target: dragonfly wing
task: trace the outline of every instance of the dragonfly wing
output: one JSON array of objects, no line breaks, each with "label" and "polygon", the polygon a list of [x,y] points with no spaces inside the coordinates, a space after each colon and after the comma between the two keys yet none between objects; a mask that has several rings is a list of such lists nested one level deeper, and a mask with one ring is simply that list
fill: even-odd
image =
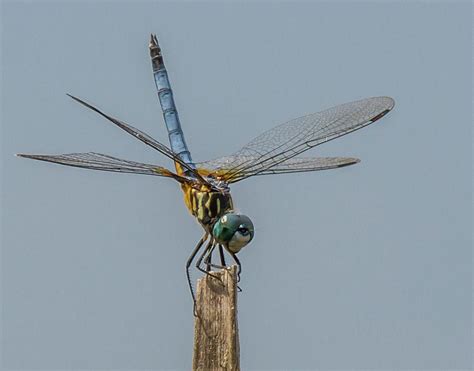
[{"label": "dragonfly wing", "polygon": [[348,166],[360,162],[360,160],[355,158],[335,157],[306,158],[294,157],[259,173],[259,175],[276,174],[288,173],[305,172],[325,170]]},{"label": "dragonfly wing", "polygon": [[269,173],[268,171],[311,148],[364,127],[380,119],[394,107],[394,100],[389,97],[374,97],[340,105],[323,111],[298,118],[287,122],[265,132],[250,142],[240,150],[224,159],[225,163],[215,168],[214,175],[226,180],[230,183],[236,182],[261,173]]},{"label": "dragonfly wing", "polygon": [[134,127],[120,120],[106,114],[97,108],[86,102],[74,96],[67,94],[69,97],[88,108],[94,111],[125,131],[138,139],[144,143],[155,149],[167,157],[174,161],[178,163],[184,168],[188,170],[197,178],[203,183],[208,183],[191,165],[186,163],[177,155],[169,148],[165,145],[159,142],[153,138],[149,135]]},{"label": "dragonfly wing", "polygon": [[17,156],[27,158],[77,167],[96,170],[115,172],[141,174],[168,177],[171,177],[176,179],[180,177],[163,167],[126,160],[121,159],[111,156],[98,153],[90,152],[88,153],[76,153],[57,155],[45,155],[23,154],[17,154]]},{"label": "dragonfly wing", "polygon": [[[360,160],[356,158],[338,157],[318,157],[310,158],[294,157],[285,161],[270,168],[253,175],[262,175],[306,172],[324,170],[348,166],[360,162]],[[228,156],[210,161],[198,163],[197,162],[198,170],[203,173],[212,173],[220,170],[215,169],[225,169],[225,167],[231,168],[234,161],[232,156]],[[233,177],[233,183],[248,176],[248,174],[243,171]],[[256,161],[257,158],[246,157],[246,161]]]}]

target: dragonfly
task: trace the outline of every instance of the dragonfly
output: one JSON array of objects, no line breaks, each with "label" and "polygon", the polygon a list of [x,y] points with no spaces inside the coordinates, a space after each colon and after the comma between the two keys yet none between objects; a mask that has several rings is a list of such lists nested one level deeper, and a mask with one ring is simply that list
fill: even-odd
[{"label": "dragonfly", "polygon": [[[92,110],[116,126],[157,151],[174,163],[174,171],[159,165],[136,162],[94,152],[53,155],[31,154],[16,154],[21,157],[76,167],[102,171],[139,174],[170,178],[179,183],[183,192],[185,205],[203,229],[203,234],[186,262],[186,278],[195,308],[196,299],[191,280],[190,271],[193,262],[199,271],[212,276],[212,268],[226,268],[225,251],[238,266],[236,282],[240,281],[242,267],[237,254],[254,239],[255,230],[252,220],[247,216],[236,211],[230,192],[230,185],[255,176],[308,172],[340,168],[358,163],[360,159],[349,157],[301,157],[302,152],[362,128],[379,120],[394,108],[394,99],[384,96],[368,98],[344,104],[291,120],[261,134],[233,154],[205,162],[194,162],[185,140],[160,46],[156,35],[151,34],[149,46],[153,75],[169,139],[169,147],[140,130],[121,120],[108,115],[98,108],[80,98],[67,94],[75,101]],[[217,248],[221,264],[212,263],[212,256]]]}]

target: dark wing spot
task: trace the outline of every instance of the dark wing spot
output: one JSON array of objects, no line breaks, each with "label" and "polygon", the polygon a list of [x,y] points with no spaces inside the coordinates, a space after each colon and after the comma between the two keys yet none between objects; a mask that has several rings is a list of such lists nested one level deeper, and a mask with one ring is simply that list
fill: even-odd
[{"label": "dark wing spot", "polygon": [[370,120],[372,123],[378,120],[387,114],[390,110],[388,109],[384,111],[374,117]]}]

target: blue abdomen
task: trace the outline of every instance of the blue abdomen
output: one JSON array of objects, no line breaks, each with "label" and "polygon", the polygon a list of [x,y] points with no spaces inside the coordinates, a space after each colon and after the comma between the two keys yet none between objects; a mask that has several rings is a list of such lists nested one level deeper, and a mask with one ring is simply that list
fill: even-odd
[{"label": "blue abdomen", "polygon": [[152,36],[151,41],[149,46],[155,83],[158,93],[158,95],[168,133],[170,145],[173,152],[179,156],[182,160],[193,168],[195,167],[185,141],[178,114],[175,104],[171,87],[169,82],[168,75],[163,60],[156,36]]}]

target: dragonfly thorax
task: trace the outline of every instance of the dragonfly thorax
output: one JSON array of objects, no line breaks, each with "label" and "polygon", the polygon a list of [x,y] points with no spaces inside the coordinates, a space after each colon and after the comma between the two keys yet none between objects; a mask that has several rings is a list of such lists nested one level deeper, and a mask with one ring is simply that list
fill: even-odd
[{"label": "dragonfly thorax", "polygon": [[220,190],[214,189],[209,190],[209,188],[204,186],[200,187],[196,185],[192,186],[188,184],[183,184],[182,187],[184,194],[185,203],[190,212],[207,231],[211,233],[211,229],[214,223],[224,214],[233,210],[233,204],[231,195],[229,191],[224,189]]}]

